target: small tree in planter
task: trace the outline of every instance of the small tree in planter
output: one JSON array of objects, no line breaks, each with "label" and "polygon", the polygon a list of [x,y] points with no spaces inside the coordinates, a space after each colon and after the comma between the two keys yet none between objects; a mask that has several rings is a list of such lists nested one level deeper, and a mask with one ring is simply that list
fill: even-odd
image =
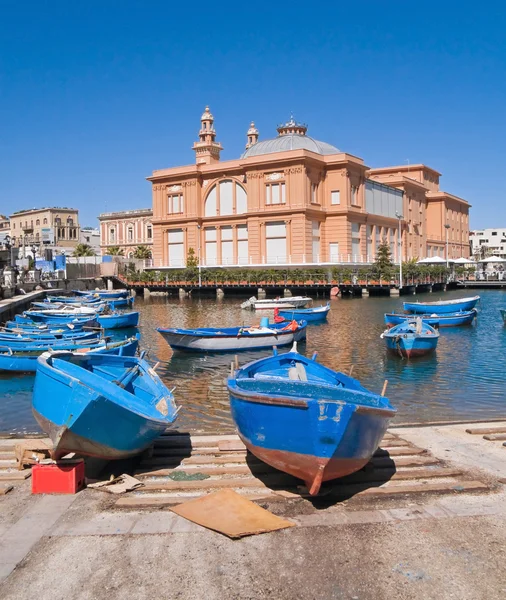
[{"label": "small tree in planter", "polygon": [[186,264],[187,269],[194,268],[194,269],[198,268],[199,264],[199,262],[198,258],[195,253],[194,249],[190,247],[188,250]]},{"label": "small tree in planter", "polygon": [[377,248],[376,257],[374,265],[375,269],[374,269],[378,276],[381,285],[382,280],[390,281],[392,276],[393,270],[394,265],[391,259],[391,253],[389,244],[384,240]]}]

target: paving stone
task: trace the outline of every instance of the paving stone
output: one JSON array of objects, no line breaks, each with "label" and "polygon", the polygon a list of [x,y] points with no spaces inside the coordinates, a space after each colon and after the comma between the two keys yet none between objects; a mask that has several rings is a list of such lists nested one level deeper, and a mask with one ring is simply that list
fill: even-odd
[{"label": "paving stone", "polygon": [[413,520],[423,518],[427,518],[422,507],[409,507],[407,508],[403,508],[389,509],[381,512],[389,513],[394,519],[403,521],[408,520]]},{"label": "paving stone", "polygon": [[388,511],[378,510],[370,510],[368,511],[351,511],[346,514],[348,524],[374,523],[390,521],[392,520],[392,516],[388,515]]},{"label": "paving stone", "polygon": [[335,512],[331,513],[323,514],[320,513],[308,515],[298,515],[295,520],[301,527],[314,526],[325,526],[344,525],[348,523],[347,515],[343,512]]},{"label": "paving stone", "polygon": [[429,514],[432,518],[447,518],[453,516],[451,513],[441,506],[437,504],[432,505],[428,505],[423,507],[425,512]]},{"label": "paving stone", "polygon": [[138,514],[119,514],[101,513],[88,520],[62,524],[54,529],[50,534],[56,536],[75,536],[98,535],[118,535],[130,533],[135,524],[140,518]]},{"label": "paving stone", "polygon": [[171,532],[176,520],[178,517],[173,513],[166,511],[159,512],[142,515],[134,525],[130,533],[135,534],[154,534],[167,533]]}]

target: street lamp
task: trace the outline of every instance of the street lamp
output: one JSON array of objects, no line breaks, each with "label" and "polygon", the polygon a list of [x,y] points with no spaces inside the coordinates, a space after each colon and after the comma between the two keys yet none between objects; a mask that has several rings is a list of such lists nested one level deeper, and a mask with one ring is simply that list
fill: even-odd
[{"label": "street lamp", "polygon": [[202,282],[201,277],[201,225],[197,225],[198,233],[198,283],[200,289],[201,287]]},{"label": "street lamp", "polygon": [[450,227],[450,224],[447,223],[444,225],[446,232],[445,231],[446,237],[446,243],[445,241],[446,249],[446,266],[447,270],[449,266],[448,245],[448,231]]},{"label": "street lamp", "polygon": [[402,232],[401,228],[402,226],[401,222],[403,218],[404,217],[397,212],[395,214],[399,222],[398,231],[399,256],[399,289],[402,289]]}]

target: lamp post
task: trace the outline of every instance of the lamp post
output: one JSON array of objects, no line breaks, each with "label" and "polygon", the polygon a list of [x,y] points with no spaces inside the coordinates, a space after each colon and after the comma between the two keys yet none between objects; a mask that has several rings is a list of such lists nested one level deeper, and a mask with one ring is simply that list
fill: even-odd
[{"label": "lamp post", "polygon": [[402,289],[402,228],[401,230],[402,225],[401,223],[403,216],[396,212],[396,216],[399,222],[398,229],[399,259],[399,289]]},{"label": "lamp post", "polygon": [[446,255],[446,267],[448,270],[449,265],[448,246],[448,231],[450,227],[450,224],[446,223],[444,226],[446,231],[445,230],[445,235]]},{"label": "lamp post", "polygon": [[197,225],[198,233],[198,283],[200,289],[201,287],[202,282],[201,275],[201,225]]}]

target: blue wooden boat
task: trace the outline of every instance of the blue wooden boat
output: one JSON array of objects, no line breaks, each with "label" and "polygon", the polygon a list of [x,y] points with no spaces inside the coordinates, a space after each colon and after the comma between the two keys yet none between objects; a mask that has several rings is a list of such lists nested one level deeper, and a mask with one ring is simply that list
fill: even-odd
[{"label": "blue wooden boat", "polygon": [[128,296],[130,297],[115,299],[106,299],[102,300],[104,301],[112,308],[121,308],[133,306],[134,302],[134,297],[132,296]]},{"label": "blue wooden boat", "polygon": [[92,318],[97,316],[105,307],[105,305],[101,305],[95,309],[96,308],[77,307],[71,310],[65,310],[60,308],[54,309],[41,309],[25,311],[23,316],[36,322],[42,322],[50,324],[55,323],[70,322],[76,318]]},{"label": "blue wooden boat", "polygon": [[[470,325],[477,316],[477,309],[473,309],[470,311],[452,313],[448,313],[439,315],[419,314],[423,321],[432,327],[450,327],[455,326]],[[413,314],[389,313],[384,315],[385,323],[390,327],[404,322],[407,320],[413,320]]]},{"label": "blue wooden boat", "polygon": [[82,318],[64,319],[60,322],[47,324],[42,322],[35,322],[28,318],[21,315],[16,315],[14,320],[8,321],[6,323],[6,327],[12,329],[20,329],[32,331],[59,331],[70,330],[75,331],[97,326],[97,322],[96,317],[90,318]]},{"label": "blue wooden boat", "polygon": [[125,298],[129,295],[129,291],[126,289],[121,290],[111,290],[113,291],[105,290],[88,290],[84,291],[80,290],[72,290],[76,296],[97,296],[104,299],[112,299]]},{"label": "blue wooden boat", "polygon": [[297,320],[303,319],[308,322],[320,322],[326,320],[328,313],[330,310],[330,302],[325,303],[327,304],[321,306],[310,308],[277,309],[275,311],[275,316],[278,315],[286,320],[298,319]]},{"label": "blue wooden boat", "polygon": [[104,329],[116,329],[121,328],[136,327],[139,322],[139,312],[128,312],[122,313],[118,312],[114,312],[110,314],[99,315],[97,320],[100,326]]},{"label": "blue wooden boat", "polygon": [[47,304],[82,304],[89,305],[98,304],[104,301],[100,297],[86,296],[81,296],[77,297],[73,296],[47,296],[44,302]]},{"label": "blue wooden boat", "polygon": [[396,411],[385,397],[372,393],[360,385],[357,380],[318,364],[314,359],[308,359],[292,349],[289,353],[278,354],[249,363],[235,372],[227,381],[232,415],[240,437],[248,449],[261,460],[278,469],[304,480],[311,495],[318,494],[322,482],[349,475],[366,465],[376,450],[388,426]]},{"label": "blue wooden boat", "polygon": [[476,296],[443,301],[443,300],[432,302],[404,302],[403,305],[405,311],[413,313],[419,313],[436,315],[444,314],[468,311],[473,310],[480,299],[480,296]]},{"label": "blue wooden boat", "polygon": [[[17,371],[26,372],[35,371],[37,367],[37,358],[43,353],[48,351],[49,345],[22,349],[14,349],[0,345],[0,371]],[[125,340],[113,342],[107,342],[103,340],[94,343],[67,345],[52,345],[51,350],[63,349],[83,353],[115,354],[123,356],[134,356],[138,347],[138,337],[133,337]]]},{"label": "blue wooden boat", "polygon": [[[71,303],[73,304],[65,303],[49,302],[45,301],[41,302],[35,301],[31,303],[31,311],[49,311],[78,312],[84,307],[87,309],[93,309],[96,313],[104,310],[108,303],[104,302],[92,303]],[[83,312],[90,312],[87,310]]]},{"label": "blue wooden boat", "polygon": [[269,324],[263,327],[202,328],[196,329],[158,328],[157,330],[173,349],[186,351],[209,352],[234,352],[248,350],[271,348],[275,346],[281,346],[288,345],[296,341],[305,339],[307,322],[303,320],[299,322],[295,321],[287,323]]},{"label": "blue wooden boat", "polygon": [[57,459],[71,452],[106,459],[122,459],[137,455],[151,445],[156,438],[176,419],[177,411],[173,396],[146,361],[133,357],[121,357],[92,353],[81,355],[73,353],[44,353],[39,358],[33,393],[32,406],[35,419],[52,440],[52,457]]},{"label": "blue wooden boat", "polygon": [[47,343],[49,344],[63,341],[68,342],[81,341],[97,339],[100,335],[99,330],[91,331],[80,331],[74,332],[69,330],[68,332],[62,333],[21,332],[20,333],[0,331],[0,345],[17,346],[28,343]]},{"label": "blue wooden boat", "polygon": [[406,321],[389,329],[382,333],[380,337],[385,340],[388,349],[404,357],[408,358],[425,355],[435,350],[439,339],[439,332],[435,329],[426,323],[419,317]]}]

